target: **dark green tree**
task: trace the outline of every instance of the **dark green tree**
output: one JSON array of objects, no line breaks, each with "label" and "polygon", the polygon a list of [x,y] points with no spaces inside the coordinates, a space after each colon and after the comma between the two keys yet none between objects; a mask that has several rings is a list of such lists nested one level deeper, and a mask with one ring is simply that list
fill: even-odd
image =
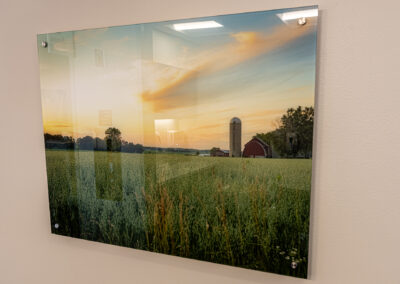
[{"label": "dark green tree", "polygon": [[139,144],[135,144],[134,146],[135,150],[135,153],[142,153],[144,152],[144,148],[143,145]]},{"label": "dark green tree", "polygon": [[299,154],[307,158],[311,157],[312,151],[313,129],[314,110],[313,107],[304,107],[299,106],[295,109],[290,107],[287,111],[280,119],[278,127],[273,131],[265,133],[257,133],[256,136],[264,141],[272,147],[274,151],[278,152],[281,157],[297,157]]},{"label": "dark green tree", "polygon": [[75,139],[70,136],[64,136],[57,134],[54,135],[47,133],[44,134],[45,143],[45,147],[48,149],[74,149],[75,145]]},{"label": "dark green tree", "polygon": [[81,150],[93,150],[94,148],[94,139],[90,136],[86,136],[82,138],[78,138],[77,141],[78,148]]},{"label": "dark green tree", "polygon": [[94,139],[94,143],[95,147],[94,150],[101,151],[105,151],[107,150],[107,146],[105,141],[102,139],[97,137]]},{"label": "dark green tree", "polygon": [[107,151],[120,152],[121,150],[121,146],[122,142],[121,137],[121,131],[118,129],[113,127],[109,127],[105,132],[106,135],[104,140],[106,141]]},{"label": "dark green tree", "polygon": [[286,157],[288,156],[289,148],[286,142],[286,133],[284,129],[282,128],[277,128],[276,130],[265,133],[257,133],[256,136],[272,147],[273,151],[277,153],[282,157]]},{"label": "dark green tree", "polygon": [[282,126],[286,133],[287,139],[289,143],[290,149],[294,157],[301,153],[304,157],[309,158],[312,152],[313,128],[314,111],[313,107],[307,107],[303,108],[299,106],[295,109],[291,108],[287,110],[286,114],[282,116],[281,120]]}]

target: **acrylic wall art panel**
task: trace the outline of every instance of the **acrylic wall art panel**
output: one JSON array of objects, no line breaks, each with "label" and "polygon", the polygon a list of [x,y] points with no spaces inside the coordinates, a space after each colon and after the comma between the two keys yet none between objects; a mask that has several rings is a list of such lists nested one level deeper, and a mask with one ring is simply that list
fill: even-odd
[{"label": "acrylic wall art panel", "polygon": [[122,26],[38,35],[38,40],[45,148],[52,233],[61,235],[222,264],[306,278],[309,260],[309,227],[315,82],[316,48],[318,7],[307,7]]}]

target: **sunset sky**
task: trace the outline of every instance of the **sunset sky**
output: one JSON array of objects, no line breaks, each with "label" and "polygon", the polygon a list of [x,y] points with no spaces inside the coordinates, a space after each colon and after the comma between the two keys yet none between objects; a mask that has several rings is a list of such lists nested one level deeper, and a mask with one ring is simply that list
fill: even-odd
[{"label": "sunset sky", "polygon": [[[121,129],[123,140],[150,146],[208,149],[212,147],[229,148],[229,122],[232,117],[239,117],[242,121],[242,146],[258,132],[265,132],[275,129],[277,121],[289,107],[314,106],[317,17],[309,17],[305,26],[298,25],[296,19],[284,21],[280,15],[294,10],[280,10],[192,19],[39,35],[38,39],[44,132],[79,137],[89,135],[103,138],[105,129],[111,126]],[[176,31],[173,25],[178,23],[201,22],[214,20],[223,27]],[[40,46],[43,40],[48,42],[47,49]],[[317,7],[308,7],[297,10],[313,9]]]}]

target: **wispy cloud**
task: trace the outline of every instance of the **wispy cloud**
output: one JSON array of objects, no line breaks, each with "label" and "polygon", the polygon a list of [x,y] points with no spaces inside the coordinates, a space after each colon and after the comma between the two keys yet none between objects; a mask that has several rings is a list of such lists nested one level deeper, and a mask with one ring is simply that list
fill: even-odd
[{"label": "wispy cloud", "polygon": [[151,103],[154,111],[157,112],[189,105],[191,100],[185,101],[181,101],[196,92],[195,85],[196,79],[200,76],[205,76],[225,70],[278,48],[308,33],[311,29],[312,25],[305,26],[280,26],[271,32],[267,33],[254,32],[252,31],[235,33],[231,35],[233,42],[218,47],[200,54],[193,59],[193,67],[188,70],[181,70],[178,72],[170,72],[169,77],[163,77],[164,84],[159,84],[158,88],[154,90],[147,90],[141,93],[141,97],[144,102]]}]

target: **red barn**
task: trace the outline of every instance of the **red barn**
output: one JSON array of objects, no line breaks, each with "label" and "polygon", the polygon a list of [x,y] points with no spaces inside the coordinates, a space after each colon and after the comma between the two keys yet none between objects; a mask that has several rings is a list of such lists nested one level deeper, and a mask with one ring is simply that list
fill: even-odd
[{"label": "red barn", "polygon": [[255,137],[245,144],[242,156],[244,157],[263,158],[271,158],[272,156],[272,151],[270,146],[260,139],[256,137]]}]

